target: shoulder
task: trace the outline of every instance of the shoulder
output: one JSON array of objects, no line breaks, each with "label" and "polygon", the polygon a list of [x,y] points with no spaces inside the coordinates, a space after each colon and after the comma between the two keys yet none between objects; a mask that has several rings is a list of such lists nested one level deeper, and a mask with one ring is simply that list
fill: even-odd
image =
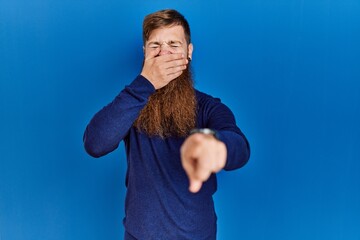
[{"label": "shoulder", "polygon": [[205,106],[209,104],[219,104],[221,103],[221,99],[216,97],[214,97],[210,95],[205,93],[198,90],[195,90],[196,97],[197,101],[197,104],[200,106]]},{"label": "shoulder", "polygon": [[220,111],[224,111],[222,110],[228,111],[230,110],[221,100],[220,98],[211,96],[211,95],[205,93],[198,90],[195,90],[196,94],[196,98],[197,102],[198,110],[209,111],[215,110]]},{"label": "shoulder", "polygon": [[197,104],[198,124],[200,127],[204,127],[216,129],[222,129],[231,127],[235,125],[235,120],[234,116],[232,112],[226,105],[221,102],[220,98],[214,97],[210,95],[197,90],[196,91]]},{"label": "shoulder", "polygon": [[231,110],[223,103],[222,103],[220,98],[211,96],[211,95],[205,93],[197,90],[195,90],[196,92],[197,106],[198,113],[208,117],[214,114],[223,114],[227,112],[231,112]]}]

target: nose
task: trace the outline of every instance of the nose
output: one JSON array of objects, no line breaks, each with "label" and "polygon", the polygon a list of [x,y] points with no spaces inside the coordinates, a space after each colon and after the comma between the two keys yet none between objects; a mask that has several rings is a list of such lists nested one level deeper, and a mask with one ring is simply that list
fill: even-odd
[{"label": "nose", "polygon": [[159,55],[163,55],[172,54],[173,52],[171,50],[170,45],[169,47],[168,43],[164,42],[160,45],[160,51]]}]

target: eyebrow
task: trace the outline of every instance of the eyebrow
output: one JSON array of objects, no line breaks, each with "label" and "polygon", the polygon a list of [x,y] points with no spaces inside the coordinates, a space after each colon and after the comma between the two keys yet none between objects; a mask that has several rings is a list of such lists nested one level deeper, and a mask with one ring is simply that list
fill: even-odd
[{"label": "eyebrow", "polygon": [[172,40],[167,43],[171,44],[178,43],[182,44],[182,42],[180,41],[176,41]]}]

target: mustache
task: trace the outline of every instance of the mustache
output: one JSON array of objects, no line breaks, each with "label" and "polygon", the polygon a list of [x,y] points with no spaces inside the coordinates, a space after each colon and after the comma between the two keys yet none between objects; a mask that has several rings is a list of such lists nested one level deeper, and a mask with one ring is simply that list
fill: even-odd
[{"label": "mustache", "polygon": [[[190,63],[192,60],[192,59],[193,58],[189,57],[187,58]],[[155,54],[155,58],[161,56],[159,52],[156,56]],[[145,59],[144,60],[145,62]]]}]

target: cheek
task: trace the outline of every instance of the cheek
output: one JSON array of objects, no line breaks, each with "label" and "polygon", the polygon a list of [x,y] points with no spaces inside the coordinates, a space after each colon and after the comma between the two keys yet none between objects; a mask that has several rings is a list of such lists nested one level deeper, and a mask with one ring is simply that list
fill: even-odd
[{"label": "cheek", "polygon": [[179,47],[181,48],[171,49],[170,48],[171,53],[183,53],[185,56],[187,53],[187,49],[185,48],[183,48]]},{"label": "cheek", "polygon": [[182,54],[183,52],[186,56],[187,52],[187,48],[185,47],[183,48],[182,49]]},{"label": "cheek", "polygon": [[159,50],[151,49],[147,49],[149,50],[145,50],[144,53],[144,57],[147,58],[149,56],[153,56],[158,54],[159,52]]},{"label": "cheek", "polygon": [[150,53],[150,51],[144,50],[144,57],[146,58]]}]

